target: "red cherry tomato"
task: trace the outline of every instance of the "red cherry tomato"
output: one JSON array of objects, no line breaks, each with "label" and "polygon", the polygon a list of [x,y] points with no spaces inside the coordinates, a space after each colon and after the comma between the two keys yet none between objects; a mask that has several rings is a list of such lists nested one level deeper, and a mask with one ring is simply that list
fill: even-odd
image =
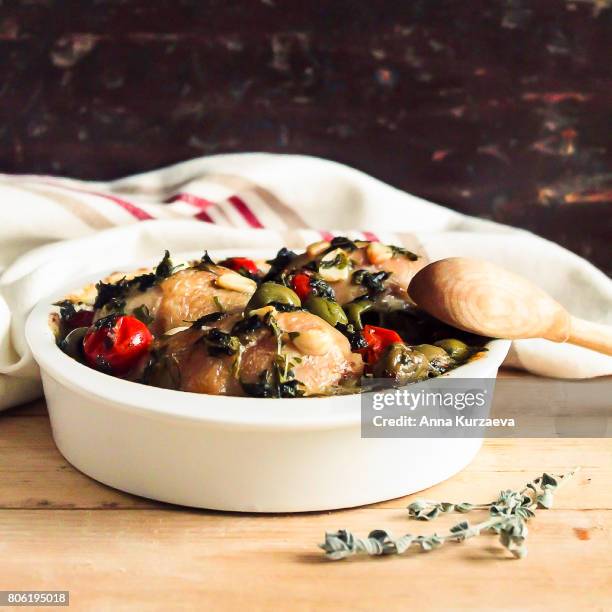
[{"label": "red cherry tomato", "polygon": [[258,274],[259,270],[255,262],[249,258],[241,257],[232,257],[234,258],[229,258],[219,263],[219,265],[226,267],[233,270],[237,272],[241,272],[241,270],[245,270],[249,273],[254,274]]},{"label": "red cherry tomato", "polygon": [[116,375],[124,375],[138,363],[141,357],[147,353],[154,337],[144,323],[132,316],[111,315],[97,321],[87,332],[83,341],[83,350],[87,363],[94,368]]},{"label": "red cherry tomato", "polygon": [[398,333],[393,330],[381,327],[370,325],[365,325],[363,331],[363,336],[369,346],[361,351],[366,360],[369,364],[375,363],[380,357],[385,348],[390,344],[403,342]]},{"label": "red cherry tomato", "polygon": [[299,273],[295,275],[292,281],[292,286],[294,291],[298,296],[303,303],[309,296],[312,290],[310,284],[310,276],[305,273]]},{"label": "red cherry tomato", "polygon": [[80,310],[75,312],[75,313],[64,321],[67,329],[72,330],[81,327],[89,327],[93,323],[94,313],[93,311],[85,310]]}]

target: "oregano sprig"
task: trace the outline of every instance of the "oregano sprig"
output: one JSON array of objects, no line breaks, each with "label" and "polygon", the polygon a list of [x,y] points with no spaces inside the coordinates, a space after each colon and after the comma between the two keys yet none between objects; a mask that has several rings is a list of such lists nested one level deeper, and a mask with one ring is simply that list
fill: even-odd
[{"label": "oregano sprig", "polygon": [[524,558],[528,552],[525,543],[528,533],[527,522],[535,516],[535,510],[539,508],[552,508],[554,492],[562,483],[577,472],[577,468],[564,475],[550,475],[546,473],[530,482],[521,491],[503,490],[493,502],[481,504],[440,502],[419,499],[408,506],[409,517],[418,520],[431,521],[441,515],[453,512],[466,513],[476,510],[489,510],[489,518],[476,524],[470,524],[466,519],[451,527],[447,533],[422,536],[407,534],[396,539],[387,531],[378,529],[370,532],[367,538],[359,538],[345,530],[325,534],[325,543],[319,545],[330,559],[337,560],[359,554],[375,556],[406,553],[411,547],[427,552],[438,548],[448,541],[460,542],[487,533],[495,533],[499,535],[499,541],[516,558]]}]

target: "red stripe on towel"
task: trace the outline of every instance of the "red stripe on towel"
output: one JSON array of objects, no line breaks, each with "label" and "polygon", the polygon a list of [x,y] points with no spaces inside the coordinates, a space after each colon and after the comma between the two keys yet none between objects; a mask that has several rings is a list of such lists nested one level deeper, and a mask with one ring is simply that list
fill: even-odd
[{"label": "red stripe on towel", "polygon": [[113,202],[121,207],[139,220],[148,220],[156,218],[144,210],[128,201],[110,194],[88,190],[63,184],[52,180],[43,179],[39,182],[55,187],[78,193],[100,197]]},{"label": "red stripe on towel", "polygon": [[205,222],[214,223],[214,221],[210,215],[205,210],[216,205],[215,203],[209,200],[193,194],[184,192],[181,192],[166,200],[166,203],[171,203],[181,201],[200,209],[200,212],[194,215],[195,218]]},{"label": "red stripe on towel", "polygon": [[319,232],[323,240],[325,240],[329,242],[334,238],[334,234],[325,230],[319,230]]},{"label": "red stripe on towel", "polygon": [[187,203],[202,210],[207,209],[215,205],[212,201],[190,193],[182,192],[173,196],[166,201],[166,203],[171,203],[175,202],[180,201]]},{"label": "red stripe on towel", "polygon": [[256,228],[264,228],[263,224],[259,220],[257,217],[243,200],[237,196],[232,196],[228,198],[228,200],[247,222],[251,227]]},{"label": "red stripe on towel", "polygon": [[376,242],[380,242],[380,240],[377,236],[377,235],[371,232],[367,231],[363,231],[364,238],[369,241]]},{"label": "red stripe on towel", "polygon": [[199,220],[211,223],[214,223],[213,219],[204,211],[201,211],[193,216]]}]

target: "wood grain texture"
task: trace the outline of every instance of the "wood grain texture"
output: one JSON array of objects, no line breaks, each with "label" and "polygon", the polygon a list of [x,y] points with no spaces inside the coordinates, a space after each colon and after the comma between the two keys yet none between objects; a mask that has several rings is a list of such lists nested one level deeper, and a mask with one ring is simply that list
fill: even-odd
[{"label": "wood grain texture", "polygon": [[418,306],[436,318],[456,328],[486,337],[514,339],[542,338],[556,342],[565,342],[582,346],[612,356],[612,326],[594,323],[574,317],[548,294],[525,278],[484,260],[464,257],[453,257],[436,261],[425,266],[410,281],[408,292]]},{"label": "wood grain texture", "polygon": [[272,0],[227,3],[216,0],[67,2],[41,0],[0,5],[0,171],[37,172],[100,179],[113,178],[205,154],[250,150],[313,154],[344,162],[413,193],[466,212],[528,229],[561,243],[611,273],[609,251],[612,217],[612,153],[609,136],[612,102],[612,82],[609,66],[612,8],[608,0],[521,0],[413,2],[339,0],[329,3]]},{"label": "wood grain texture", "polygon": [[[557,510],[531,523],[529,556],[520,562],[509,559],[492,537],[449,546],[430,554],[414,553],[401,558],[355,560],[331,563],[314,546],[331,525],[350,526],[357,533],[367,533],[374,525],[425,534],[432,526],[405,521],[405,516],[395,510],[372,511],[365,509],[331,514],[283,517],[240,517],[191,512],[143,511],[0,511],[0,528],[5,556],[0,588],[48,588],[70,590],[74,609],[202,610],[405,610],[411,608],[434,610],[464,609],[605,610],[612,605],[610,586],[612,512]],[[452,525],[452,516],[441,519],[444,527]]]},{"label": "wood grain texture", "polygon": [[576,317],[572,317],[570,322],[571,326],[568,342],[612,355],[612,329],[610,326],[599,324]]},{"label": "wood grain texture", "polygon": [[433,316],[454,327],[486,337],[503,338],[544,338],[559,342],[567,340],[569,336],[570,317],[563,307],[543,291],[524,278],[484,260],[461,257],[452,257],[430,263],[418,272],[411,281],[408,290],[416,304]]},{"label": "wood grain texture", "polygon": [[[579,464],[583,470],[557,493],[553,510],[543,511],[530,523],[529,556],[523,561],[512,561],[491,536],[432,552],[385,559],[357,559],[334,563],[327,561],[316,547],[326,530],[346,528],[363,535],[374,528],[385,528],[397,534],[431,532],[432,524],[408,521],[405,507],[416,495],[352,510],[291,515],[246,515],[195,510],[143,500],[96,483],[71,467],[54,448],[44,402],[38,402],[0,414],[0,548],[4,558],[0,589],[69,589],[74,610],[284,609],[299,610],[404,610],[408,607],[436,610],[460,609],[603,610],[612,607],[612,486],[612,444],[609,439],[488,440],[473,463],[457,476],[428,490],[427,497],[452,501],[489,501],[501,488],[518,487],[544,470],[565,471]],[[441,517],[437,530],[452,525],[457,517]]]},{"label": "wood grain texture", "polygon": [[[53,442],[48,420],[44,411],[38,418],[15,416],[20,410],[14,410],[0,420],[0,508],[108,509],[162,508],[171,506],[123,493],[94,481],[76,470],[60,455]],[[468,468],[453,478],[432,488],[430,493],[441,499],[456,499],[471,489],[468,485],[476,480],[494,491],[500,487],[520,486],[544,469],[562,472],[580,464],[585,471],[575,478],[578,495],[568,498],[559,495],[558,505],[565,508],[596,509],[612,509],[612,488],[608,486],[612,479],[612,443],[606,439],[577,440],[561,439],[552,441],[561,454],[551,453],[551,440],[537,438],[521,440],[521,453],[517,453],[517,441],[501,439],[485,441],[485,452],[481,452]],[[380,503],[370,507],[404,509],[410,501],[410,496]],[[500,483],[499,472],[509,475]]]}]

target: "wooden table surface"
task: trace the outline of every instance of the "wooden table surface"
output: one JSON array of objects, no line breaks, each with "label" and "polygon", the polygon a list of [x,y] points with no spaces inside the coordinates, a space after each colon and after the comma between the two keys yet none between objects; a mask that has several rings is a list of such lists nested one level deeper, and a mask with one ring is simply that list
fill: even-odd
[{"label": "wooden table surface", "polygon": [[[430,523],[408,522],[405,507],[415,495],[353,510],[289,515],[247,515],[196,510],[152,502],[102,486],[72,468],[55,449],[44,402],[40,401],[0,415],[0,550],[3,556],[0,589],[69,590],[73,609],[117,610],[234,609],[315,610],[441,609],[612,609],[612,445],[609,439],[529,439],[487,440],[474,462],[457,476],[427,491],[428,499],[487,502],[502,488],[518,487],[543,471],[563,472],[579,464],[583,470],[557,493],[554,510],[540,512],[530,524],[529,553],[525,560],[513,561],[492,536],[473,539],[461,545],[450,544],[437,551],[396,557],[329,562],[316,546],[325,531],[346,528],[362,535],[375,528],[385,528],[397,533],[434,531]],[[456,517],[440,518],[438,529],[450,526]]]}]

